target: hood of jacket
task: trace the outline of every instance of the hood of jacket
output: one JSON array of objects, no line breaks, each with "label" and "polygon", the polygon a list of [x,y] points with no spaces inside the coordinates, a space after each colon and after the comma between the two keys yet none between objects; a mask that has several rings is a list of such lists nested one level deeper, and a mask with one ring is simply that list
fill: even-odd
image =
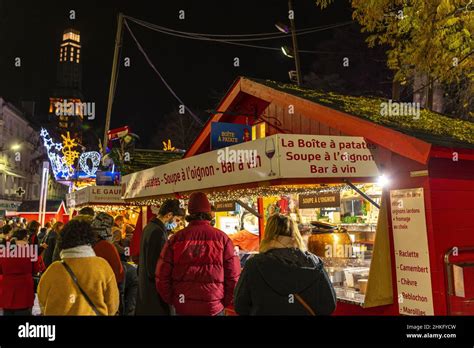
[{"label": "hood of jacket", "polygon": [[304,252],[296,248],[275,248],[254,257],[257,269],[268,286],[281,296],[287,296],[292,293],[300,293],[312,285],[319,280],[323,267],[323,262],[316,256],[308,252]]}]

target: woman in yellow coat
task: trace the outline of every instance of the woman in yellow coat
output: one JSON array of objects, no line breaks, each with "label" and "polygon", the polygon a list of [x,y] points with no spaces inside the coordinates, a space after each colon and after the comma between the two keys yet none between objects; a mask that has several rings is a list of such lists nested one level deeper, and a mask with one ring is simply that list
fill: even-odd
[{"label": "woman in yellow coat", "polygon": [[[72,220],[65,225],[61,233],[60,242],[61,250],[61,261],[57,261],[51,264],[41,278],[38,288],[38,296],[41,309],[43,315],[116,315],[119,305],[119,293],[114,273],[105,259],[96,256],[91,246],[96,236],[88,221]],[[73,280],[75,276],[77,283]],[[81,287],[84,293],[80,292]]]}]

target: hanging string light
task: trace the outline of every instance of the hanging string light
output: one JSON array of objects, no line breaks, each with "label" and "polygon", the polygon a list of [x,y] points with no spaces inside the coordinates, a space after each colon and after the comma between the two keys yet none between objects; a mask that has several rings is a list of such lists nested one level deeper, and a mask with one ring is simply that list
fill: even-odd
[{"label": "hanging string light", "polygon": [[[291,185],[269,186],[263,186],[254,188],[234,189],[210,192],[207,194],[210,201],[214,202],[231,201],[239,200],[245,197],[248,198],[267,197],[272,196],[281,196],[295,194],[313,194],[334,193],[347,190],[351,190],[351,187],[345,184],[338,184],[334,185]],[[128,201],[127,203],[134,205],[141,205],[149,206],[160,205],[167,199],[176,198],[170,195],[153,198]],[[181,195],[182,199],[187,200],[190,195]]]}]

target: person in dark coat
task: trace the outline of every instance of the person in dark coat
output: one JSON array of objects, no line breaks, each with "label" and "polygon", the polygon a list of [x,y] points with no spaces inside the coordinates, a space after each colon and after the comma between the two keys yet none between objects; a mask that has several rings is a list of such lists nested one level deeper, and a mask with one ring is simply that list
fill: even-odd
[{"label": "person in dark coat", "polygon": [[28,223],[27,228],[29,236],[28,237],[28,243],[34,245],[39,245],[38,233],[41,226],[40,223],[34,220],[32,220],[32,221]]},{"label": "person in dark coat", "polygon": [[44,250],[43,257],[44,262],[46,267],[48,267],[53,261],[53,255],[59,235],[64,226],[64,223],[60,222],[56,222],[53,226],[51,230],[46,237],[46,249]]},{"label": "person in dark coat", "polygon": [[166,200],[161,206],[157,216],[152,218],[143,231],[140,243],[140,248],[138,272],[138,295],[135,312],[136,315],[170,315],[170,307],[161,298],[158,293],[155,284],[155,272],[157,263],[161,252],[169,236],[169,231],[176,220],[184,217],[184,211],[180,206],[179,200]]},{"label": "person in dark coat", "polygon": [[289,217],[279,214],[274,214],[268,219],[264,237],[261,242],[260,253],[251,258],[246,262],[241,276],[235,289],[234,297],[235,311],[240,315],[314,315],[329,315],[336,309],[336,297],[334,289],[324,269],[322,260],[312,253],[308,252],[295,222]]},{"label": "person in dark coat", "polygon": [[12,256],[0,258],[0,273],[1,277],[0,286],[0,308],[3,308],[4,315],[31,315],[35,297],[34,292],[34,287],[33,274],[38,273],[41,269],[39,259],[31,253],[31,246],[28,245],[28,232],[25,228],[14,232],[11,242],[10,248],[30,248],[30,253],[26,250],[17,252],[25,256],[19,257]]},{"label": "person in dark coat", "polygon": [[6,245],[7,241],[9,240],[12,229],[11,225],[5,225],[1,228],[0,229],[0,245]]},{"label": "person in dark coat", "polygon": [[189,225],[172,236],[163,249],[156,270],[156,287],[164,301],[174,307],[177,315],[202,315],[209,316],[224,315],[224,309],[233,304],[233,291],[239,277],[240,271],[239,259],[235,253],[233,244],[229,237],[222,231],[211,226],[211,206],[205,194],[201,192],[196,192],[190,195],[188,206],[189,215],[185,217]]}]

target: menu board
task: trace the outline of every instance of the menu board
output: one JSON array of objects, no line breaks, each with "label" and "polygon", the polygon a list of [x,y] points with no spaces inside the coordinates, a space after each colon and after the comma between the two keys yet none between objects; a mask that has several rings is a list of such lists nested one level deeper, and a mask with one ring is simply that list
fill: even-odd
[{"label": "menu board", "polygon": [[415,189],[392,190],[390,192],[391,209],[395,256],[399,311],[400,314],[421,316],[426,315],[434,315],[433,305],[431,276],[426,223],[423,188],[413,188]]}]

